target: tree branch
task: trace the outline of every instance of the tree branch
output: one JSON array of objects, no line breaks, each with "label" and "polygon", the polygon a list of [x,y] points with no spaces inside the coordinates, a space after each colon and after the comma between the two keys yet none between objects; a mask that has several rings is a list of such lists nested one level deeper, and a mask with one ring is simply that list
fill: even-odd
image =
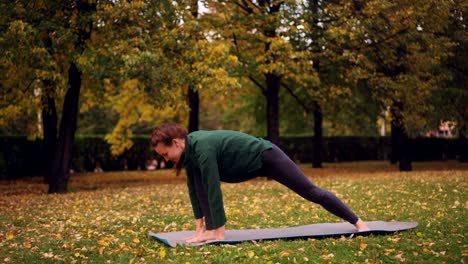
[{"label": "tree branch", "polygon": [[281,84],[288,92],[303,108],[306,112],[306,113],[310,113],[314,111],[306,105],[305,102],[304,102],[293,92],[291,88],[284,83],[281,83]]},{"label": "tree branch", "polygon": [[234,33],[232,34],[233,42],[233,43],[237,52],[240,53],[239,50],[237,39],[236,34]]},{"label": "tree branch", "polygon": [[261,90],[264,95],[266,91],[266,90],[267,89],[251,76],[249,76],[249,79]]},{"label": "tree branch", "polygon": [[37,79],[35,79],[31,80],[31,81],[27,87],[24,87],[26,88],[22,91],[25,92],[28,90],[29,90],[29,89],[36,80]]},{"label": "tree branch", "polygon": [[386,38],[381,39],[378,41],[373,42],[370,44],[365,47],[369,47],[376,46],[389,40],[399,35],[407,32],[410,28],[408,27],[400,30],[391,35],[384,37]]},{"label": "tree branch", "polygon": [[[237,1],[234,2],[235,6],[236,5],[249,14],[255,13],[254,12],[254,10],[252,8],[248,7],[248,3],[244,0],[242,0],[242,4]],[[252,3],[252,5],[253,5],[255,6],[256,5]]]}]

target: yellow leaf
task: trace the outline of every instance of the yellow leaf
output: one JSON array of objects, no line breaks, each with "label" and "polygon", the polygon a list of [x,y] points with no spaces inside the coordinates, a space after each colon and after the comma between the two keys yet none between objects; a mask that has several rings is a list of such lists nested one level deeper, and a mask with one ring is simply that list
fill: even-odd
[{"label": "yellow leaf", "polygon": [[158,257],[162,259],[165,258],[166,254],[166,252],[164,248],[160,248],[159,251],[158,256],[160,256]]},{"label": "yellow leaf", "polygon": [[248,251],[247,255],[248,255],[249,258],[253,258],[255,255],[256,254],[252,251]]},{"label": "yellow leaf", "polygon": [[366,249],[367,248],[367,244],[363,243],[360,243],[360,248],[362,251]]},{"label": "yellow leaf", "polygon": [[97,243],[100,245],[105,247],[109,246],[109,242],[105,240],[101,240]]},{"label": "yellow leaf", "polygon": [[7,241],[8,240],[12,240],[14,238],[14,234],[12,232],[8,232],[6,236]]},{"label": "yellow leaf", "polygon": [[29,242],[24,242],[23,246],[26,248],[28,248],[28,249],[32,247],[32,244]]},{"label": "yellow leaf", "polygon": [[133,241],[133,242],[138,244],[139,242],[140,244],[140,240],[137,238],[136,237]]},{"label": "yellow leaf", "polygon": [[291,256],[291,252],[287,251],[283,251],[280,253],[280,257],[287,257]]}]

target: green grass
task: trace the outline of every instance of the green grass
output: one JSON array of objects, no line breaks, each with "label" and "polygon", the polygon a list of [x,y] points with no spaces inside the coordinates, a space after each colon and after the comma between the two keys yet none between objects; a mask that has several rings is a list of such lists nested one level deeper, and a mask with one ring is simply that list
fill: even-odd
[{"label": "green grass", "polygon": [[[14,182],[0,182],[0,263],[222,263],[464,263],[467,259],[467,210],[468,204],[466,191],[468,171],[468,165],[454,162],[426,163],[414,163],[415,171],[401,174],[393,167],[381,162],[326,164],[324,169],[313,169],[303,164],[302,169],[319,186],[335,193],[364,220],[407,221],[418,221],[418,229],[384,236],[375,236],[334,239],[249,242],[235,245],[169,248],[148,237],[147,231],[161,232],[193,229],[193,219],[184,177],[175,177],[171,171],[143,172],[126,172],[94,174],[74,174],[70,183],[71,192],[61,195],[48,195],[46,187],[38,177]],[[223,184],[225,206],[228,218],[227,229],[283,227],[322,222],[339,222],[343,221],[314,204],[307,202],[292,192],[273,181],[259,179],[239,184]]]}]

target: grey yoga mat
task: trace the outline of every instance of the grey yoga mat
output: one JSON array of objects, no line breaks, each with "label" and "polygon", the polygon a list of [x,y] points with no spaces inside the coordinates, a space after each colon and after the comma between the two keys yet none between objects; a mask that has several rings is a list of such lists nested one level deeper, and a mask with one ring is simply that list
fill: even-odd
[{"label": "grey yoga mat", "polygon": [[354,234],[356,236],[366,236],[372,234],[386,234],[416,228],[418,224],[417,222],[396,222],[372,221],[366,223],[371,231],[358,232],[353,225],[346,222],[340,223],[323,223],[306,225],[302,226],[283,228],[261,229],[231,230],[226,230],[225,235],[225,240],[196,244],[191,244],[185,243],[184,238],[194,234],[194,231],[182,231],[162,233],[154,233],[150,231],[148,234],[153,238],[172,247],[179,245],[191,245],[193,246],[205,244],[234,244],[249,241],[288,239],[302,239],[313,238],[318,239],[332,237],[350,236]]}]

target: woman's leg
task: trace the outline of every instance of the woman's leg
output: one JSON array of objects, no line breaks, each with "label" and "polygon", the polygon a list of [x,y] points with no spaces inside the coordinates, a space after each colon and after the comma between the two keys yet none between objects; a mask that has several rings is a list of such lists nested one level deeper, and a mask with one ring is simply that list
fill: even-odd
[{"label": "woman's leg", "polygon": [[359,219],[347,206],[332,193],[319,188],[310,181],[290,158],[280,149],[273,144],[273,148],[263,152],[263,165],[261,172],[270,178],[275,180],[286,186],[304,198],[315,203],[319,204],[327,210],[337,216],[355,225]]}]

